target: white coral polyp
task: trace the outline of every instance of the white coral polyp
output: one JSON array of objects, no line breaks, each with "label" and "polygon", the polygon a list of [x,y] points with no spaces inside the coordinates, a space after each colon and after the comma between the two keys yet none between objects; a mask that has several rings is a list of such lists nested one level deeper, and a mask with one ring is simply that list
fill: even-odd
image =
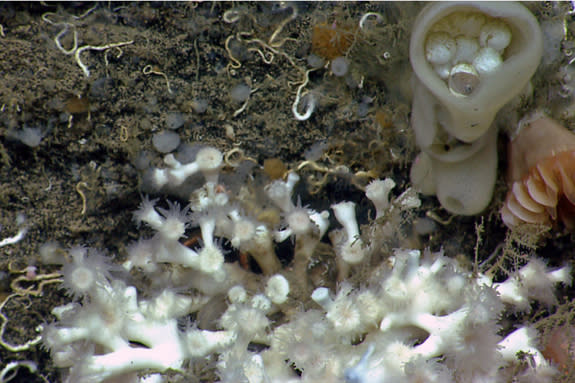
[{"label": "white coral polyp", "polygon": [[210,246],[202,249],[199,253],[199,269],[204,272],[208,273],[212,273],[220,269],[224,262],[224,258],[223,254],[221,250],[215,246]]}]

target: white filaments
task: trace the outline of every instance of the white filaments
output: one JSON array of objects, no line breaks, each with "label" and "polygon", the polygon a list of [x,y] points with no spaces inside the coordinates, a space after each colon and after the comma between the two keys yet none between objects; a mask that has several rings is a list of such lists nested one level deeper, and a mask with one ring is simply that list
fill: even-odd
[{"label": "white filaments", "polygon": [[1,247],[14,244],[22,240],[26,235],[28,231],[28,226],[25,224],[26,220],[25,216],[23,214],[19,214],[17,217],[16,221],[19,227],[19,230],[15,236],[9,237],[0,240],[0,247]]},{"label": "white filaments", "polygon": [[363,14],[359,22],[359,27],[362,31],[366,29],[366,23],[368,19],[373,17],[375,18],[375,22],[378,24],[382,23],[384,21],[384,17],[381,14],[373,12],[368,12],[364,14]]},{"label": "white filaments", "polygon": [[[308,85],[309,79],[309,73],[315,69],[312,69],[307,71],[306,70],[304,82],[299,86],[297,90],[296,97],[292,105],[292,112],[295,118],[299,121],[304,121],[310,118],[314,111],[317,105],[317,101],[316,97],[313,93],[307,92],[303,95],[302,92],[303,88]],[[299,105],[301,100],[305,100],[305,110],[303,114],[299,112]]]},{"label": "white filaments", "polygon": [[434,70],[440,78],[446,81],[452,93],[463,97],[471,95],[479,85],[481,76],[495,72],[503,63],[505,50],[511,42],[512,38],[511,30],[505,22],[499,19],[489,17],[476,12],[455,12],[436,24],[427,37],[425,45],[425,53],[427,61],[433,66]]}]

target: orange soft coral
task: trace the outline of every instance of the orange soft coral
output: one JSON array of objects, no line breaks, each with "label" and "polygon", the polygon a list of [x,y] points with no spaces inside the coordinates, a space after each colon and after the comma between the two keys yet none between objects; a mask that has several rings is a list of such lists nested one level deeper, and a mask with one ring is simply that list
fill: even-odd
[{"label": "orange soft coral", "polygon": [[540,114],[520,124],[519,131],[509,144],[508,162],[509,170],[508,177],[509,191],[501,213],[504,222],[509,228],[521,223],[531,223],[551,226],[555,222],[560,221],[570,230],[575,229],[575,134],[557,122],[544,115]]},{"label": "orange soft coral", "polygon": [[338,25],[334,22],[333,24],[325,24],[327,23],[318,24],[313,27],[312,38],[312,52],[326,59],[331,60],[337,57],[343,56],[350,48],[355,38],[353,29]]},{"label": "orange soft coral", "polygon": [[563,325],[552,330],[547,340],[544,344],[544,348],[542,351],[543,356],[549,361],[556,365],[562,373],[567,373],[575,368],[575,327],[571,325]]}]

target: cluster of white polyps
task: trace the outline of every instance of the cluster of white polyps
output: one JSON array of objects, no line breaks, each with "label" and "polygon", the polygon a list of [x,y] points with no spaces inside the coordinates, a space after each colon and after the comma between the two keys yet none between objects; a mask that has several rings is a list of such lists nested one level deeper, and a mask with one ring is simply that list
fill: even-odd
[{"label": "cluster of white polyps", "polygon": [[[535,258],[503,282],[495,283],[485,275],[474,276],[463,270],[454,261],[440,254],[426,253],[422,259],[418,250],[398,250],[392,260],[392,269],[369,288],[351,294],[343,288],[333,300],[318,301],[327,312],[327,318],[335,328],[341,327],[342,317],[347,321],[355,316],[349,314],[355,310],[357,317],[353,335],[366,338],[356,349],[364,354],[355,356],[356,364],[344,371],[348,382],[363,383],[396,381],[409,382],[484,382],[508,381],[529,382],[550,382],[555,371],[537,348],[537,332],[529,326],[520,326],[505,337],[499,335],[499,320],[505,309],[515,311],[530,310],[529,302],[535,300],[548,304],[556,302],[552,291],[556,282],[571,283],[570,266],[549,271],[540,259]],[[522,368],[510,369],[505,367],[516,366],[522,352],[532,360]],[[377,329],[365,335],[365,328],[375,324]],[[339,334],[349,337],[349,331]]]},{"label": "cluster of white polyps", "polygon": [[[154,236],[131,245],[123,267],[111,266],[107,258],[91,249],[72,248],[63,268],[64,284],[75,301],[53,309],[57,321],[44,327],[43,342],[49,348],[55,365],[66,369],[66,382],[153,382],[167,381],[164,373],[178,373],[201,380],[197,373],[211,371],[223,382],[335,382],[362,383],[381,382],[484,382],[509,381],[508,375],[515,371],[520,382],[548,382],[554,371],[537,348],[535,330],[522,326],[503,338],[498,321],[504,310],[529,310],[532,299],[554,305],[554,284],[570,282],[568,267],[550,271],[542,261],[532,260],[503,282],[494,283],[488,276],[473,274],[443,254],[401,249],[368,272],[360,288],[349,280],[356,266],[371,261],[378,230],[373,229],[397,206],[418,206],[413,197],[399,197],[390,203],[388,194],[395,184],[392,180],[376,181],[367,188],[367,195],[377,209],[377,219],[368,227],[358,226],[354,203],[343,201],[331,206],[341,227],[332,238],[340,282],[336,292],[325,287],[305,286],[307,264],[329,226],[329,211],[318,212],[294,203],[294,188],[299,178],[295,173],[264,186],[262,195],[282,213],[282,228],[273,227],[245,214],[238,199],[217,185],[220,153],[209,147],[192,166],[171,162],[169,170],[157,170],[158,181],[179,184],[197,172],[202,172],[207,182],[195,192],[190,206],[183,209],[173,202],[167,210],[155,206],[155,202],[146,198],[133,216],[156,231]],[[264,271],[260,275],[244,270],[236,263],[226,262],[218,238],[226,238],[232,246],[253,256]],[[283,267],[274,252],[274,243],[293,237],[295,241],[293,260],[289,267]],[[190,248],[179,242],[191,225],[200,227],[201,240]],[[531,363],[521,364],[519,353],[529,355]]]},{"label": "cluster of white polyps", "polygon": [[93,254],[86,256],[84,249],[73,249],[70,254],[74,259],[72,263],[65,266],[64,272],[65,284],[75,294],[83,297],[82,303],[76,302],[54,308],[53,313],[59,322],[46,326],[43,336],[44,344],[50,349],[55,366],[70,368],[65,382],[102,382],[120,375],[137,382],[136,371],[163,371],[182,368],[184,361],[194,358],[207,356],[215,350],[233,343],[236,337],[232,331],[211,331],[189,328],[181,332],[177,321],[200,303],[198,299],[178,293],[167,287],[150,298],[142,299],[136,287],[127,285],[124,280],[112,277],[98,255]]}]

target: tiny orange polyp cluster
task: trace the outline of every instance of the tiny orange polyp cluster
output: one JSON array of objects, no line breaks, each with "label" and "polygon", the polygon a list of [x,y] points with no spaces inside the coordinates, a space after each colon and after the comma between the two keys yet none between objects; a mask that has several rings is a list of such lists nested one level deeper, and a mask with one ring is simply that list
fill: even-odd
[{"label": "tiny orange polyp cluster", "polygon": [[312,33],[312,52],[317,55],[329,60],[345,55],[350,48],[355,38],[353,30],[345,27],[336,25],[336,23],[331,24],[325,23],[314,25]]}]

